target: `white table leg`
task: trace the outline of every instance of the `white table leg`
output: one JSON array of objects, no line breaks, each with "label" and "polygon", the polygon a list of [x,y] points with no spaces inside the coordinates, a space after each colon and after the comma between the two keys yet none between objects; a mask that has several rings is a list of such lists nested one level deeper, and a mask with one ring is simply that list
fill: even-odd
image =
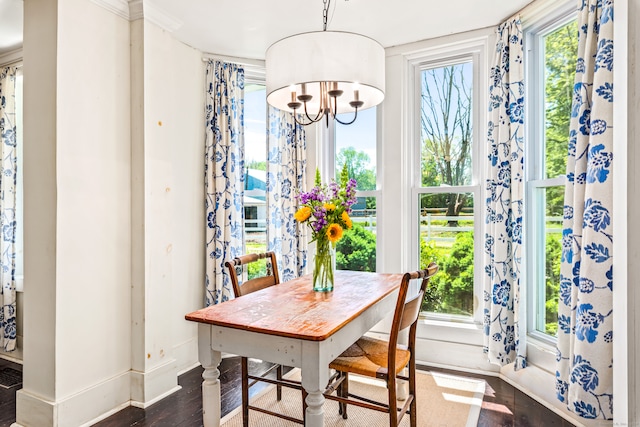
[{"label": "white table leg", "polygon": [[324,427],[324,406],[325,398],[323,393],[328,382],[329,375],[328,362],[324,353],[326,350],[316,342],[303,342],[303,348],[301,376],[302,385],[307,393],[306,402],[307,406],[305,414],[305,427]]},{"label": "white table leg", "polygon": [[325,400],[324,396],[322,391],[315,391],[311,392],[305,388],[308,394],[306,398],[307,407],[306,410],[306,414],[305,427],[324,427],[324,411],[323,407]]},{"label": "white table leg", "polygon": [[198,324],[198,346],[199,360],[204,369],[203,375],[202,394],[203,422],[204,427],[220,427],[221,412],[220,383],[219,379],[220,373],[218,369],[221,359],[221,352],[212,350],[211,343],[211,326],[204,324]]}]

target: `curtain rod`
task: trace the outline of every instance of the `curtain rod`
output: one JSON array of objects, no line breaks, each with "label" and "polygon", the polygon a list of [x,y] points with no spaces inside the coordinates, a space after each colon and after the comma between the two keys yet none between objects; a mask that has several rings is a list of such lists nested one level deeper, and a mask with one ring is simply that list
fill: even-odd
[{"label": "curtain rod", "polygon": [[530,23],[538,20],[540,16],[550,10],[557,10],[560,8],[575,9],[575,1],[563,0],[564,1],[552,0],[535,0],[528,4],[519,11],[509,18],[509,20],[519,15],[522,25],[525,26]]},{"label": "curtain rod", "polygon": [[215,60],[227,62],[234,63],[241,65],[256,67],[265,67],[265,61],[256,59],[244,58],[235,57],[231,56],[215,55],[211,54],[204,54],[202,59],[205,63],[210,60]]},{"label": "curtain rod", "polygon": [[18,59],[16,60],[10,61],[6,63],[0,63],[0,67],[9,67],[15,65],[16,65],[16,68],[23,68],[23,63],[22,65],[23,60],[22,59]]}]

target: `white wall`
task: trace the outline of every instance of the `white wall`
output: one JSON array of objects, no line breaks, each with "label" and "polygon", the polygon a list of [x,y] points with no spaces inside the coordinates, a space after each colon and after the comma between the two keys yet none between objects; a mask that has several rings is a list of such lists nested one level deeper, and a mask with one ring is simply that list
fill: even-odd
[{"label": "white wall", "polygon": [[[58,397],[62,398],[129,369],[130,327],[130,142],[128,22],[85,0],[67,0],[59,3],[58,38],[57,124],[56,185],[58,190],[57,211],[57,310],[58,314],[56,343],[59,378],[56,383]],[[82,375],[70,375],[82,371]]]},{"label": "white wall", "polygon": [[36,0],[25,3],[25,302],[24,387],[17,394],[17,426],[79,426],[131,403],[145,406],[176,389],[178,372],[190,368],[197,362],[197,326],[184,320],[184,314],[202,307],[204,267],[203,131],[204,67],[200,53],[174,40],[171,35],[142,20],[131,22],[87,0]]},{"label": "white wall", "polygon": [[146,316],[146,357],[147,369],[162,362],[163,358],[169,355],[175,358],[179,372],[197,363],[197,329],[195,324],[184,320],[184,314],[203,307],[204,295],[204,106],[204,66],[201,53],[178,42],[168,33],[153,24],[144,23],[144,109],[145,255],[147,289]]},{"label": "white wall", "polygon": [[70,0],[59,3],[54,1],[35,1],[25,3],[24,72],[25,90],[25,223],[24,386],[17,396],[17,420],[24,425],[78,425],[94,416],[96,411],[108,410],[128,399],[128,386],[130,318],[129,301],[130,287],[129,194],[129,86],[128,23],[87,1]]}]

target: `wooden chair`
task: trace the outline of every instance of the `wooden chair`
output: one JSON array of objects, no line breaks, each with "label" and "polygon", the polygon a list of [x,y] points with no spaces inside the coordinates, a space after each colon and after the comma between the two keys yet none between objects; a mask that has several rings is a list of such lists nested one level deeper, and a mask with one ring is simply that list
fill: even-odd
[{"label": "wooden chair", "polygon": [[[280,283],[276,257],[274,252],[265,252],[267,253],[248,254],[238,257],[225,263],[229,273],[235,296],[239,297]],[[247,357],[241,357],[242,395],[243,427],[248,427],[248,419],[249,409],[251,409],[295,422],[303,424],[304,420],[294,418],[262,408],[249,405],[249,388],[258,382],[276,384],[277,400],[280,401],[282,396],[282,386],[302,390],[304,403],[305,393],[300,383],[282,378],[282,365],[274,365],[260,376],[249,374]],[[243,266],[256,262],[262,259],[267,259],[266,266],[266,275],[250,279],[243,282],[239,280],[243,273]],[[276,379],[265,378],[272,370],[276,370]],[[303,414],[305,409],[303,403]]]},{"label": "wooden chair", "polygon": [[[332,377],[325,393],[325,398],[339,401],[339,413],[347,420],[347,403],[378,411],[389,413],[390,426],[397,426],[406,412],[410,413],[410,427],[417,427],[415,397],[416,385],[415,346],[417,321],[424,295],[430,279],[437,272],[438,266],[432,262],[427,269],[405,274],[402,279],[388,341],[363,336],[329,364],[330,368],[337,372]],[[379,402],[349,393],[348,385],[349,373],[385,380],[388,392],[388,404]],[[409,393],[402,407],[398,410],[396,391],[397,379],[409,381]],[[406,300],[410,280],[422,279],[418,295]],[[409,328],[408,346],[398,345],[399,333]],[[408,367],[408,377],[402,374],[404,367]],[[334,390],[338,396],[331,395]]]}]

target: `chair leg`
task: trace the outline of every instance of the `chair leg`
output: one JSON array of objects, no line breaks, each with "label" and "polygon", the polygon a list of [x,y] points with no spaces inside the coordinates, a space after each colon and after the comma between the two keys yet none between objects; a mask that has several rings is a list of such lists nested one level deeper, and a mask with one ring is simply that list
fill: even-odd
[{"label": "chair leg", "polygon": [[[344,398],[348,398],[349,392],[349,383],[348,372],[342,372],[342,376],[345,377],[340,386],[341,392],[340,391],[340,396]],[[343,403],[342,414],[343,419],[348,419],[347,410],[347,403]]]},{"label": "chair leg", "polygon": [[417,400],[416,391],[416,377],[415,364],[410,362],[409,375],[409,395],[413,397],[413,399],[410,405],[410,427],[417,427],[417,405],[416,398]]},{"label": "chair leg", "polygon": [[[276,376],[278,381],[282,381],[282,365],[278,365],[276,369]],[[277,384],[277,401],[280,401],[282,397],[282,386],[279,384]]]},{"label": "chair leg", "polygon": [[[342,397],[342,391],[343,383],[341,382],[338,386],[336,390],[336,394],[338,397]],[[343,409],[344,403],[340,402],[338,402],[339,407],[338,410],[339,415],[343,415]],[[343,375],[343,373],[339,371],[337,371],[338,377],[337,375],[336,381],[340,381]]]},{"label": "chair leg", "polygon": [[242,401],[243,427],[249,427],[249,420],[248,418],[249,414],[248,403],[249,399],[248,372],[248,359],[245,357],[241,357],[241,371],[242,393]]},{"label": "chair leg", "polygon": [[390,426],[397,427],[398,423],[397,398],[396,389],[396,382],[394,377],[390,377],[395,373],[391,373],[387,375],[391,378],[387,382],[389,405]]},{"label": "chair leg", "polygon": [[303,412],[303,425],[306,425],[306,412],[307,406],[306,399],[308,394],[304,388],[302,390]]}]

